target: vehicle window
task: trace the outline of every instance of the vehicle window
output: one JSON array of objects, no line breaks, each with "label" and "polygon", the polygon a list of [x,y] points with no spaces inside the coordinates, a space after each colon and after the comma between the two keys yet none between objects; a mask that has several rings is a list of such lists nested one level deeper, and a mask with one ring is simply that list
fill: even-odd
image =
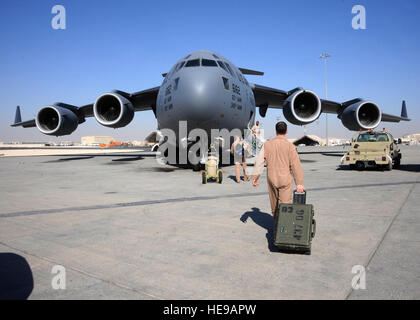
[{"label": "vehicle window", "polygon": [[387,134],[383,133],[378,134],[376,135],[377,141],[389,141]]},{"label": "vehicle window", "polygon": [[195,59],[191,60],[188,60],[186,64],[185,63],[185,67],[193,67],[200,66],[200,59]]},{"label": "vehicle window", "polygon": [[374,134],[367,133],[363,134],[360,134],[357,139],[357,142],[380,142],[389,141],[387,134],[383,133],[376,133]]},{"label": "vehicle window", "polygon": [[217,67],[216,61],[207,59],[202,59],[202,66],[213,66]]}]

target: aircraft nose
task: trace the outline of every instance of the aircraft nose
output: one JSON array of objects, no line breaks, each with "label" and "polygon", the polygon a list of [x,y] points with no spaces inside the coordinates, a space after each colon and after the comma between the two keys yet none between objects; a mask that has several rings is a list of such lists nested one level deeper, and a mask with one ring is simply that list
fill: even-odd
[{"label": "aircraft nose", "polygon": [[200,121],[208,120],[211,116],[217,112],[223,102],[220,94],[221,84],[217,83],[216,79],[207,73],[201,74],[195,72],[180,78],[176,104],[180,110],[182,110],[189,120]]}]

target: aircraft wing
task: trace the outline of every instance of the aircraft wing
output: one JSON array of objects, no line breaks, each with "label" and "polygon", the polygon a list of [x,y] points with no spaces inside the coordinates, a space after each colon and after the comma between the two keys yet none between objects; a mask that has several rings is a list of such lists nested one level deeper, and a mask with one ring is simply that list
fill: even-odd
[{"label": "aircraft wing", "polygon": [[[255,103],[259,108],[260,114],[263,118],[268,108],[282,109],[285,102],[290,95],[299,90],[303,90],[303,88],[297,88],[287,91],[255,84],[250,84],[254,94]],[[320,99],[321,103],[322,112],[327,113],[341,115],[345,108],[355,103],[362,101],[364,100],[360,98],[356,98],[345,102],[337,102],[328,100]],[[405,101],[404,100],[401,112],[401,116],[399,116],[382,113],[381,121],[390,122],[411,121],[407,116]]]},{"label": "aircraft wing", "polygon": [[[158,92],[160,87],[156,87],[132,93],[127,93],[122,91],[116,90],[111,92],[116,93],[126,98],[133,104],[135,111],[139,111],[152,110],[155,112],[156,101]],[[93,103],[85,105],[79,107],[70,105],[64,103],[58,102],[53,105],[63,107],[72,111],[79,117],[79,123],[83,123],[85,118],[94,116],[93,107]],[[26,121],[21,121],[20,109],[18,106],[16,110],[15,122],[10,126],[15,127],[22,127],[27,128],[36,126],[35,119],[30,120]]]}]

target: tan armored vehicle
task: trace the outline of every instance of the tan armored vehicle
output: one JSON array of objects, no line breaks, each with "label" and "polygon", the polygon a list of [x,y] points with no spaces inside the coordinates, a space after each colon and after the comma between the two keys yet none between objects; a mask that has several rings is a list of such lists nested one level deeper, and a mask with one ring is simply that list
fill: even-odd
[{"label": "tan armored vehicle", "polygon": [[385,131],[373,131],[361,132],[352,139],[351,147],[347,154],[341,159],[341,165],[349,165],[351,169],[355,169],[362,170],[369,166],[375,166],[383,169],[390,170],[394,167],[400,166],[401,156],[400,150],[392,135],[389,132]]}]

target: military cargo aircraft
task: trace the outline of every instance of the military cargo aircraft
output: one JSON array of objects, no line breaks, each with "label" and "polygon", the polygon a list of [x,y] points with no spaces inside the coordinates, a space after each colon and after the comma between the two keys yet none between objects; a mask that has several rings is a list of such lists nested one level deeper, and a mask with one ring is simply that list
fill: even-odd
[{"label": "military cargo aircraft", "polygon": [[[158,129],[171,129],[178,134],[179,121],[187,121],[189,131],[196,128],[204,129],[207,133],[212,129],[224,129],[230,130],[237,128],[245,130],[254,124],[257,106],[261,117],[265,117],[268,108],[282,109],[286,120],[295,125],[307,125],[317,120],[322,112],[336,114],[346,128],[355,131],[373,129],[382,121],[392,122],[409,121],[404,101],[401,116],[384,114],[376,103],[359,98],[344,102],[337,102],[320,99],[316,93],[299,87],[289,91],[272,88],[248,82],[244,75],[263,75],[263,72],[237,67],[230,61],[219,54],[209,51],[201,50],[190,53],[178,61],[167,73],[163,74],[164,80],[160,86],[137,92],[129,93],[117,90],[100,95],[95,102],[80,107],[59,102],[39,108],[34,120],[22,121],[19,106],[12,127],[37,127],[39,131],[47,135],[60,136],[72,134],[87,117],[94,117],[103,126],[114,128],[126,127],[132,120],[136,111],[152,110],[157,120]],[[183,137],[176,136],[177,141]]]}]

